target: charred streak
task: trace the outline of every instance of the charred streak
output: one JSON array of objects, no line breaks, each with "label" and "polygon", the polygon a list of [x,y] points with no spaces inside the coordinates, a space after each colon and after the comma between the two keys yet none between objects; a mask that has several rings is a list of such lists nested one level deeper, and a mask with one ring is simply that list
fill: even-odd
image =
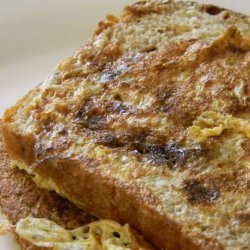
[{"label": "charred streak", "polygon": [[184,180],[184,190],[187,195],[187,197],[188,201],[192,203],[197,204],[203,203],[208,204],[214,203],[219,197],[220,196],[220,192],[219,188],[212,185],[207,185],[195,179]]},{"label": "charred streak", "polygon": [[184,162],[187,158],[192,156],[200,151],[200,149],[189,149],[180,147],[175,143],[172,142],[167,144],[151,144],[146,142],[148,135],[140,135],[142,136],[125,134],[121,135],[115,135],[110,133],[106,135],[99,138],[97,142],[103,145],[113,148],[122,147],[126,147],[130,150],[138,152],[140,155],[144,155],[152,164],[167,165],[172,168],[176,164],[180,164]]},{"label": "charred streak", "polygon": [[180,161],[183,161],[187,154],[187,150],[179,148],[174,144],[169,144],[165,145],[157,145],[149,146],[145,148],[145,153],[149,153],[149,157],[153,162],[161,164],[174,164]]},{"label": "charred streak", "polygon": [[173,142],[169,142],[171,143],[160,145],[146,145],[143,149],[142,153],[147,155],[149,159],[152,163],[161,164],[167,164],[170,166],[172,166],[178,163],[182,163],[189,157],[200,152],[200,149],[191,149],[180,147],[177,143]]},{"label": "charred streak", "polygon": [[[98,144],[106,146],[112,148],[117,148],[126,147],[127,150],[137,151],[140,155],[145,157],[151,164],[166,165],[171,168],[177,168],[184,163],[187,159],[192,157],[201,153],[201,148],[189,148],[181,147],[178,143],[174,142],[165,143],[161,136],[152,135],[150,131],[144,131],[140,129],[137,131],[135,127],[133,131],[122,133],[116,133],[108,128],[108,120],[107,115],[103,114],[101,110],[93,107],[89,107],[84,111],[78,112],[76,120],[84,129],[88,129],[95,132],[95,139]],[[117,112],[121,113],[127,111],[127,107],[122,104],[121,102],[117,101],[116,105],[112,105],[108,108],[104,108],[105,110],[109,110],[113,112]]]}]

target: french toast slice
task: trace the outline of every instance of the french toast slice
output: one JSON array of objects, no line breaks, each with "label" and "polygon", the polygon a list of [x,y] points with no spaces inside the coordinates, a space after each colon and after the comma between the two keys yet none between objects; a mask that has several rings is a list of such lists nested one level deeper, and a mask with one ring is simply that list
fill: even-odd
[{"label": "french toast slice", "polygon": [[5,113],[3,123],[3,134],[8,153],[20,169],[25,169],[34,179],[38,185],[57,192],[85,210],[99,217],[131,224],[158,248],[171,249],[247,249],[250,244],[249,215],[249,192],[250,110],[249,94],[250,82],[250,24],[249,17],[211,5],[201,5],[191,2],[155,1],[141,1],[126,8],[120,17],[108,16],[107,21],[101,22],[93,38],[65,62],[60,64],[45,81]]},{"label": "french toast slice", "polygon": [[[123,237],[129,243],[125,249],[137,250],[148,250],[153,249],[140,235],[128,226],[121,226],[117,223],[111,221],[99,220],[95,217],[78,208],[65,199],[62,198],[53,191],[49,191],[45,189],[38,188],[27,173],[17,168],[10,167],[11,163],[4,147],[1,132],[0,134],[0,207],[2,214],[8,221],[9,225],[4,227],[11,228],[11,232],[15,233],[18,242],[22,250],[35,250],[52,249],[52,247],[47,247],[39,246],[39,243],[49,244],[50,234],[55,239],[57,237],[63,238],[62,233],[74,233],[75,237],[80,236],[79,229],[84,228],[84,229],[91,228],[95,230],[99,228],[103,228],[103,234],[106,234],[106,237],[111,238],[108,233],[112,230],[116,232],[116,237]],[[88,235],[84,234],[87,242],[90,246],[85,248],[89,250],[96,249],[101,250],[106,249],[104,245],[101,245],[99,241],[97,246],[91,246],[96,243],[90,237],[90,231]],[[59,241],[59,245],[58,250],[63,249],[75,249],[76,239],[74,241],[66,243]]]}]

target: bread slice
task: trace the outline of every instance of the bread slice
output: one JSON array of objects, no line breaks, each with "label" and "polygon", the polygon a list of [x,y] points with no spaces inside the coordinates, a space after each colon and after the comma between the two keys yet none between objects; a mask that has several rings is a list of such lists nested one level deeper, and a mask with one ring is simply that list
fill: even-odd
[{"label": "bread slice", "polygon": [[[22,250],[35,250],[52,249],[52,247],[46,247],[43,245],[50,244],[49,239],[59,237],[57,249],[72,249],[77,242],[76,240],[67,243],[60,241],[63,237],[63,233],[67,235],[68,233],[72,234],[72,238],[82,237],[80,229],[88,230],[88,236],[85,232],[85,239],[81,243],[90,245],[86,250],[96,249],[101,250],[106,249],[104,245],[100,244],[100,239],[90,237],[91,233],[88,227],[94,232],[101,227],[104,235],[110,239],[110,231],[116,231],[119,241],[121,236],[128,244],[126,249],[137,250],[149,250],[153,248],[139,235],[127,225],[123,227],[117,223],[112,221],[100,220],[73,205],[67,200],[62,198],[53,191],[44,190],[36,186],[35,184],[27,173],[16,168],[10,167],[10,162],[4,147],[1,132],[0,134],[0,173],[1,177],[0,182],[0,208],[2,213],[13,227],[12,231],[16,234],[17,240]],[[6,227],[11,229],[11,226]]]},{"label": "bread slice", "polygon": [[53,190],[98,217],[117,220],[122,223],[130,223],[158,248],[171,249],[247,249],[250,244],[249,217],[249,172],[250,132],[249,109],[250,24],[249,17],[210,5],[201,5],[191,2],[155,1],[141,1],[126,8],[120,17],[108,16],[107,20],[101,23],[92,39],[65,62],[60,64],[46,80],[5,113],[3,124],[3,134],[8,153],[20,168],[26,170],[40,186]]}]

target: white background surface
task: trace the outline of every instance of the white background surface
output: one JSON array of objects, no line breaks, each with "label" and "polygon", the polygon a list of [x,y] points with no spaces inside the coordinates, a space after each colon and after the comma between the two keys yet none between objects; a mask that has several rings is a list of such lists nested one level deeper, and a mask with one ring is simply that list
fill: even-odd
[{"label": "white background surface", "polygon": [[[0,0],[0,117],[3,113],[4,109],[12,105],[29,90],[44,79],[47,74],[62,60],[66,58],[83,43],[90,37],[97,24],[100,20],[104,19],[106,14],[111,13],[118,14],[124,5],[136,1],[130,0],[7,0]],[[202,0],[198,2],[213,3],[245,13],[250,15],[250,0]],[[14,249],[11,237],[0,237],[0,250],[10,250]]]}]

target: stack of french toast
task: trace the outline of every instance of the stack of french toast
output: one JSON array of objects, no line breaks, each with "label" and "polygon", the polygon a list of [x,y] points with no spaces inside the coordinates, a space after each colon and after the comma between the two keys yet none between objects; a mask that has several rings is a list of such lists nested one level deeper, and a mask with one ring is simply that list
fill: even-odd
[{"label": "stack of french toast", "polygon": [[0,162],[0,205],[3,215],[9,221],[4,225],[5,230],[14,232],[22,249],[87,250],[121,250],[158,249],[175,250],[249,249],[250,243],[250,49],[250,20],[248,16],[212,5],[202,5],[195,2],[152,0],[138,2],[125,8],[120,16],[108,15],[106,21],[101,21],[91,39],[64,62],[60,63],[48,77],[14,105],[6,110],[1,122]]}]

